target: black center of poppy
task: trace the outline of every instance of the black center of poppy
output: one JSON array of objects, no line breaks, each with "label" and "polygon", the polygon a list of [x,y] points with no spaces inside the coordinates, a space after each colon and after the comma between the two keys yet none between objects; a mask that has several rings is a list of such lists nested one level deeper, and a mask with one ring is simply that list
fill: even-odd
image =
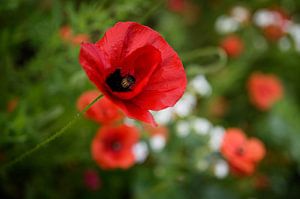
[{"label": "black center of poppy", "polygon": [[112,91],[117,92],[126,92],[131,91],[131,87],[135,84],[135,78],[131,75],[127,75],[122,77],[120,69],[117,69],[106,78],[106,84],[110,87]]},{"label": "black center of poppy", "polygon": [[121,147],[121,143],[117,141],[115,141],[111,143],[111,149],[114,151],[120,151],[122,146]]},{"label": "black center of poppy", "polygon": [[238,147],[235,152],[237,152],[235,153],[239,156],[243,156],[245,151],[244,150],[242,147]]}]

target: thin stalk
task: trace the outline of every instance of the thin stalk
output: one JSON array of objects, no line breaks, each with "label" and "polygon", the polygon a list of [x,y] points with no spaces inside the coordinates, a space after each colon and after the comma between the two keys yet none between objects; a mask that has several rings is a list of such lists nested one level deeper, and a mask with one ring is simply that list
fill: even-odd
[{"label": "thin stalk", "polygon": [[14,159],[3,166],[1,170],[3,170],[3,171],[21,161],[40,149],[40,148],[45,146],[59,137],[69,129],[76,121],[80,119],[85,112],[95,103],[104,95],[101,94],[96,98],[89,104],[80,112],[75,115],[72,120],[68,122],[65,126],[58,131],[51,135],[47,138],[38,144],[34,147],[20,155]]},{"label": "thin stalk", "polygon": [[180,56],[183,62],[191,62],[195,63],[198,67],[194,67],[190,68],[188,72],[188,76],[193,76],[196,74],[203,73],[207,73],[214,72],[222,68],[226,65],[227,61],[227,56],[223,49],[222,49],[218,47],[207,47],[205,48],[198,49],[185,53],[181,54]]}]

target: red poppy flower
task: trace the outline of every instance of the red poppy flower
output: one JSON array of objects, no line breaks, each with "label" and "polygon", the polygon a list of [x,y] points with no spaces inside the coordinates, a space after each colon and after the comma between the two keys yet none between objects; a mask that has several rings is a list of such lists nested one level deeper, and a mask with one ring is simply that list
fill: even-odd
[{"label": "red poppy flower", "polygon": [[177,54],[157,32],[147,27],[134,22],[119,22],[105,33],[104,37],[95,44],[85,43],[81,45],[79,60],[83,68],[92,82],[98,87],[101,92],[117,105],[130,117],[152,124],[156,124],[149,110],[153,110],[157,111],[174,105],[184,93],[187,82],[183,66]]},{"label": "red poppy flower", "polygon": [[263,144],[259,139],[253,138],[247,139],[243,131],[237,128],[229,128],[226,132],[223,138],[221,148],[221,152],[228,161],[230,165],[233,172],[237,174],[244,175],[250,175],[254,172],[256,164],[261,160],[262,160],[265,155],[265,149]]},{"label": "red poppy flower", "polygon": [[66,25],[64,26],[62,26],[59,31],[60,36],[63,41],[70,41],[72,36],[72,30],[70,26]]},{"label": "red poppy flower", "polygon": [[71,38],[71,43],[75,45],[78,45],[82,43],[83,42],[88,42],[90,40],[89,35],[85,34],[78,34],[74,36]]},{"label": "red poppy flower", "polygon": [[254,72],[250,77],[248,81],[248,90],[251,102],[259,109],[262,110],[267,110],[276,102],[280,99],[282,98],[283,93],[283,89],[280,80],[274,75],[268,75],[257,72]]},{"label": "red poppy flower", "polygon": [[[110,100],[105,97],[103,97],[95,103],[85,114],[86,117],[97,122],[104,124],[109,124],[119,120],[123,118],[123,114],[116,105],[113,104]],[[82,110],[90,103],[100,94],[98,91],[94,90],[95,91],[87,91],[82,94],[79,98],[77,102],[77,107],[80,111]]]},{"label": "red poppy flower", "polygon": [[97,171],[90,169],[89,169],[84,172],[84,180],[83,178],[85,186],[92,191],[100,190],[99,189],[101,185],[101,182],[99,177]]},{"label": "red poppy flower", "polygon": [[223,39],[221,43],[221,46],[225,51],[229,57],[237,57],[243,52],[244,46],[243,42],[240,37],[233,35],[232,35]]},{"label": "red poppy flower", "polygon": [[92,156],[99,166],[104,169],[110,169],[119,168],[126,169],[132,166],[135,162],[135,157],[133,153],[133,147],[138,141],[139,135],[138,131],[135,127],[124,125],[116,127],[105,126],[100,128],[92,143]]},{"label": "red poppy flower", "polygon": [[7,107],[7,112],[11,113],[12,112],[15,110],[19,102],[19,98],[16,97],[14,98],[9,101],[8,100]]},{"label": "red poppy flower", "polygon": [[286,33],[288,27],[291,22],[290,20],[290,16],[281,8],[279,7],[275,7],[271,9],[270,10],[271,14],[272,12],[273,22],[264,27],[263,28],[263,32],[266,37],[267,38],[272,41],[276,41],[283,37]]},{"label": "red poppy flower", "polygon": [[266,37],[267,38],[271,41],[277,41],[281,38],[286,34],[283,29],[282,27],[275,25],[270,25],[268,26],[267,26],[263,28],[263,32]]},{"label": "red poppy flower", "polygon": [[186,6],[186,0],[168,0],[168,8],[173,11],[176,12],[183,12],[185,10]]}]

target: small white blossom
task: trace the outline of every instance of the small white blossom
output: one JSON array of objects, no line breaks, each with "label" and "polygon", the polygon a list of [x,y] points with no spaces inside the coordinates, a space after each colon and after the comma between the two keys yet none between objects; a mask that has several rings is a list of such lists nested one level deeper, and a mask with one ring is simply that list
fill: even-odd
[{"label": "small white blossom", "polygon": [[142,142],[139,142],[133,146],[133,151],[135,158],[136,162],[140,163],[144,162],[147,157],[149,153],[147,145],[145,142],[141,141]]},{"label": "small white blossom", "polygon": [[228,174],[229,170],[229,167],[227,162],[223,160],[219,160],[215,163],[214,168],[214,173],[217,178],[221,179],[225,178]]},{"label": "small white blossom", "polygon": [[208,134],[208,133],[212,126],[210,122],[207,119],[203,118],[197,118],[192,121],[192,126],[196,133],[201,135],[205,135]]},{"label": "small white blossom", "polygon": [[225,131],[225,129],[223,127],[217,126],[213,128],[212,128],[210,132],[210,137],[209,144],[212,150],[217,151],[218,151],[222,143],[223,138]]},{"label": "small white blossom", "polygon": [[177,135],[180,137],[186,137],[190,132],[190,126],[188,122],[184,121],[178,121],[176,125]]},{"label": "small white blossom", "polygon": [[161,125],[165,125],[171,122],[173,119],[174,108],[173,108],[169,107],[171,108],[167,108],[163,110],[156,112],[152,112],[156,122]]},{"label": "small white blossom", "polygon": [[155,135],[151,137],[150,140],[150,145],[153,150],[153,151],[158,152],[162,150],[165,146],[166,144],[166,140],[164,136],[160,135]]},{"label": "small white blossom", "polygon": [[233,18],[228,16],[222,15],[216,20],[215,27],[216,31],[221,34],[226,34],[234,32],[238,30],[239,26],[239,22],[237,21]]},{"label": "small white blossom", "polygon": [[201,75],[196,76],[194,79],[192,79],[190,84],[194,91],[195,89],[196,93],[202,96],[210,96],[212,92],[212,89],[209,83],[206,79],[205,76]]},{"label": "small white blossom", "polygon": [[263,9],[258,11],[254,14],[253,19],[254,22],[257,26],[261,27],[265,27],[276,23],[276,18],[273,12],[265,9]]},{"label": "small white blossom", "polygon": [[236,6],[232,9],[231,13],[232,17],[237,21],[241,23],[246,22],[250,17],[250,13],[248,9],[244,7],[240,6]]},{"label": "small white blossom", "polygon": [[290,24],[288,27],[287,32],[291,35],[295,42],[296,50],[300,52],[300,24]]},{"label": "small white blossom", "polygon": [[134,126],[136,122],[135,120],[127,117],[124,119],[124,123],[130,126]]},{"label": "small white blossom", "polygon": [[178,101],[174,107],[175,112],[178,116],[183,117],[184,117],[188,116],[195,107],[196,105],[196,97],[188,93],[185,93],[182,98]]}]

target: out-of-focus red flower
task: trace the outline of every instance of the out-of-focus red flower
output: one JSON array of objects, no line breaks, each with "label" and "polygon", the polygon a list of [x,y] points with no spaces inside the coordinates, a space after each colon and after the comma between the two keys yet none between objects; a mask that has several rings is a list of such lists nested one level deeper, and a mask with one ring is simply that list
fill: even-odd
[{"label": "out-of-focus red flower", "polygon": [[174,105],[184,93],[187,81],[183,66],[177,54],[162,37],[160,34],[150,28],[134,22],[119,22],[105,33],[104,37],[95,44],[89,43],[82,43],[80,53],[79,60],[89,79],[98,87],[100,91],[114,103],[120,107],[128,116],[151,124],[156,125],[154,119],[149,110],[153,110],[157,111]]},{"label": "out-of-focus red flower", "polygon": [[209,107],[209,110],[212,115],[212,116],[217,117],[223,117],[226,112],[228,109],[229,103],[228,105],[228,100],[224,97],[220,96],[222,97],[218,97],[212,100]]},{"label": "out-of-focus red flower", "polygon": [[244,133],[241,129],[235,128],[228,128],[224,136],[221,147],[221,152],[228,161],[230,165],[233,172],[239,175],[251,175],[255,170],[256,164],[264,158],[265,154],[265,148],[263,144],[259,139],[253,138],[247,139]]},{"label": "out-of-focus red flower", "polygon": [[72,30],[70,26],[66,25],[64,26],[62,26],[59,31],[60,36],[63,41],[69,42],[72,38],[73,34],[72,36]]},{"label": "out-of-focus red flower", "polygon": [[272,41],[276,41],[278,40],[285,35],[285,33],[282,27],[281,27],[277,25],[270,25],[265,27],[264,26],[263,31],[264,35],[270,40]]},{"label": "out-of-focus red flower", "polygon": [[98,191],[101,186],[101,182],[98,174],[97,171],[90,169],[89,169],[84,172],[84,183],[86,187],[92,191]]},{"label": "out-of-focus red flower", "polygon": [[10,113],[14,111],[18,104],[19,100],[18,98],[14,98],[10,100],[9,100],[7,104],[7,112]]},{"label": "out-of-focus red flower", "polygon": [[291,23],[291,18],[287,13],[287,12],[280,7],[274,7],[264,11],[266,13],[266,22],[260,25],[266,38],[270,40],[271,41],[276,41],[283,37],[285,35],[286,35],[288,28]]},{"label": "out-of-focus red flower", "polygon": [[[103,97],[95,103],[85,114],[86,117],[97,122],[104,124],[110,124],[119,120],[123,118],[124,116],[120,109],[107,98]],[[78,110],[82,110],[98,96],[99,96],[100,92],[95,90],[91,90],[93,91],[87,91],[82,94],[77,101],[77,106]]]},{"label": "out-of-focus red flower", "polygon": [[183,12],[186,8],[186,0],[168,0],[168,8],[173,11],[176,12]]},{"label": "out-of-focus red flower", "polygon": [[239,37],[235,35],[230,35],[223,39],[221,43],[221,46],[225,51],[229,57],[237,57],[242,53],[244,49],[244,45],[243,42],[240,37]]},{"label": "out-of-focus red flower", "polygon": [[268,176],[260,174],[261,175],[256,176],[254,179],[254,186],[255,188],[260,190],[269,187],[270,183],[270,181],[268,177]]},{"label": "out-of-focus red flower", "polygon": [[90,41],[89,35],[85,34],[78,34],[74,36],[73,36],[71,40],[72,44],[77,45],[81,44],[82,42],[86,42]]},{"label": "out-of-focus red flower", "polygon": [[99,166],[104,169],[113,169],[117,168],[126,169],[132,166],[135,162],[135,157],[133,153],[133,147],[138,141],[139,137],[139,133],[137,129],[132,126],[122,125],[117,127],[109,126],[105,126],[99,129],[92,143],[92,156]]},{"label": "out-of-focus red flower", "polygon": [[78,45],[82,43],[82,42],[86,42],[90,41],[89,35],[85,34],[81,34],[73,35],[73,32],[71,27],[67,25],[63,26],[62,26],[59,31],[60,36],[63,41],[70,43],[74,45]]},{"label": "out-of-focus red flower", "polygon": [[269,109],[276,102],[283,97],[283,89],[282,85],[280,81],[275,75],[269,74],[270,75],[259,73],[261,72],[254,72],[250,77],[248,81],[248,89],[250,100],[257,108],[264,111]]}]

